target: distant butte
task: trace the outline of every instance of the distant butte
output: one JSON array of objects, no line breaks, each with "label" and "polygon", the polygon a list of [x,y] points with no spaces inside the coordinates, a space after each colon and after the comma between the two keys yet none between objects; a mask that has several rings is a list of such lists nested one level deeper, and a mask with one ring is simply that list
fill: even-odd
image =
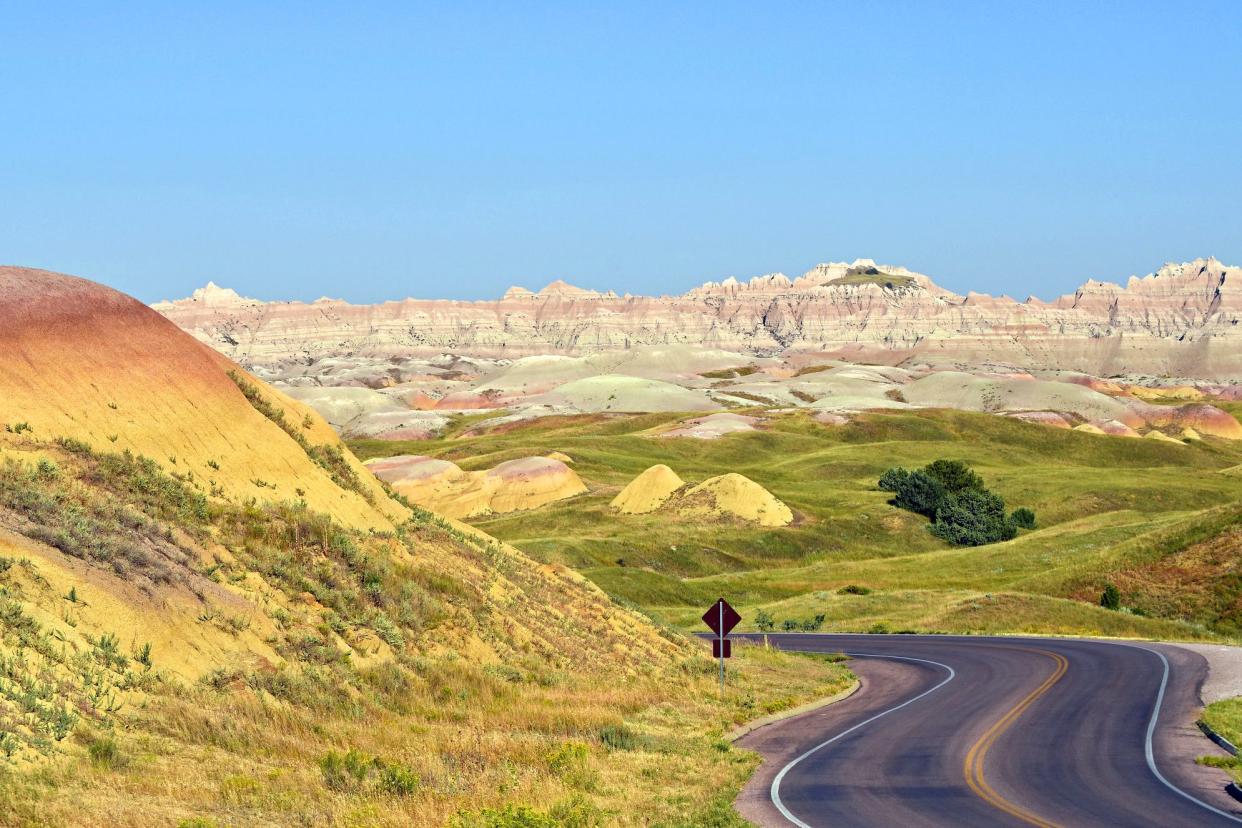
[{"label": "distant butte", "polygon": [[158,303],[152,307],[200,339],[233,358],[253,362],[359,353],[423,355],[446,352],[487,357],[597,353],[650,345],[696,345],[758,355],[811,351],[857,361],[898,364],[913,357],[938,363],[1079,371],[1098,376],[1146,374],[1220,380],[1242,380],[1242,269],[1208,258],[1164,267],[1121,284],[1091,279],[1073,293],[1048,301],[969,292],[965,297],[944,289],[923,274],[866,259],[820,264],[795,279],[777,272],[742,281],[732,277],[703,284],[679,296],[623,296],[581,288],[557,279],[536,292],[513,286],[497,301],[409,300],[366,305],[289,302],[260,302],[210,283],[187,299]]}]

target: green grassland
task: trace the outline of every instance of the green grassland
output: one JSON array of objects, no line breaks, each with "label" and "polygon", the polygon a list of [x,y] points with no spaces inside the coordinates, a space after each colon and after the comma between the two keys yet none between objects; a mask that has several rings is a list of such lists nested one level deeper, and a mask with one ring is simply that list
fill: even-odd
[{"label": "green grassland", "polygon": [[[860,415],[841,428],[819,424],[804,413],[757,412],[768,419],[762,430],[709,441],[655,437],[677,414],[548,418],[479,435],[404,443],[359,440],[351,446],[363,458],[405,453],[437,456],[474,470],[519,457],[559,451],[569,454],[590,492],[534,511],[478,518],[475,525],[542,560],[575,566],[611,595],[674,625],[694,627],[701,607],[722,594],[742,608],[746,625],[761,608],[780,621],[825,615],[824,629],[1095,634],[1173,638],[1231,637],[1238,631],[1228,609],[1242,594],[1242,572],[1202,601],[1173,603],[1163,598],[1170,574],[1158,569],[1161,561],[1242,524],[1242,446],[1214,439],[1180,445],[1060,430],[985,414],[940,410]],[[967,549],[950,546],[931,535],[924,518],[891,506],[875,481],[890,466],[918,467],[939,458],[965,459],[1009,505],[1033,508],[1038,524],[1012,541]],[[690,483],[724,472],[744,473],[790,505],[797,518],[789,528],[762,528],[732,520],[687,519],[668,514],[620,515],[607,505],[614,495],[638,473],[664,462]],[[1121,579],[1124,612],[1095,607],[1101,588],[1116,576]],[[872,590],[868,595],[839,595],[837,590],[852,583]]]}]

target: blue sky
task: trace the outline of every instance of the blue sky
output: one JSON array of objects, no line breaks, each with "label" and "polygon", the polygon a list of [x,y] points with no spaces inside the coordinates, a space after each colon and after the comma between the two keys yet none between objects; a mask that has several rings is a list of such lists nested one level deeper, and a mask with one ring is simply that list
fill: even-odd
[{"label": "blue sky", "polygon": [[1204,254],[1242,265],[1242,3],[581,3],[249,3],[115,4],[7,4],[0,24],[4,53],[0,77],[0,261],[88,275],[148,301],[185,295],[209,279],[263,298],[494,297],[512,283],[536,288],[556,277],[603,290],[673,294],[709,278],[803,271],[819,261],[867,257],[924,271],[949,288],[1054,296],[1090,277],[1119,278]]}]

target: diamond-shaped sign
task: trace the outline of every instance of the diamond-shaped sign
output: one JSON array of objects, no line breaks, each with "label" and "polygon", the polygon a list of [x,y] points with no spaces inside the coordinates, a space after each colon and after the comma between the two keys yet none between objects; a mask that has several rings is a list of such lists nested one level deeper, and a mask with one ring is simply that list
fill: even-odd
[{"label": "diamond-shaped sign", "polygon": [[722,637],[728,634],[741,620],[740,615],[722,598],[712,605],[701,618],[713,632]]}]

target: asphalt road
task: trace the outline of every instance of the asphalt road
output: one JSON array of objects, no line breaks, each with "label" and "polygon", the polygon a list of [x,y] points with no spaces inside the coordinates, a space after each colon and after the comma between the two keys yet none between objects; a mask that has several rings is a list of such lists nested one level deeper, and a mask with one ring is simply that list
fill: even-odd
[{"label": "asphalt road", "polygon": [[777,826],[1162,826],[1242,826],[1242,805],[1223,792],[1228,778],[1219,770],[1196,765],[1194,757],[1221,753],[1193,724],[1200,706],[1198,693],[1208,669],[1201,655],[1169,645],[1134,645],[1088,640],[927,636],[771,635],[771,645],[806,651],[849,653],[862,683],[859,691],[844,701],[755,730],[738,743],[761,752],[767,760],[738,799],[738,810],[759,824]]}]

